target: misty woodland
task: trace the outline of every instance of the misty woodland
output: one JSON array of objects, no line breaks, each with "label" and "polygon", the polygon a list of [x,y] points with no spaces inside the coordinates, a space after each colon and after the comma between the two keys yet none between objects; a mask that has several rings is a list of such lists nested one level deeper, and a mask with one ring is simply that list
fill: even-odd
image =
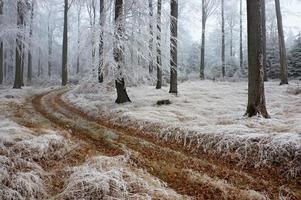
[{"label": "misty woodland", "polygon": [[45,199],[66,200],[141,200],[155,199],[160,200],[208,199],[219,200],[301,200],[301,0],[0,0],[0,200],[41,200]]}]

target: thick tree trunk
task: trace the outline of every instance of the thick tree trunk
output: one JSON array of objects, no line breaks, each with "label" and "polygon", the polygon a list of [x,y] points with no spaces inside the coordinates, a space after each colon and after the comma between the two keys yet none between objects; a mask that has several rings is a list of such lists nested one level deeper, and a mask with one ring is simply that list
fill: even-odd
[{"label": "thick tree trunk", "polygon": [[248,98],[248,104],[246,114],[250,117],[254,116],[258,114],[268,119],[269,115],[266,108],[266,104],[264,88],[264,80],[263,57],[263,37],[262,14],[262,0],[247,0],[247,7],[248,29],[248,49],[249,71],[249,75]]},{"label": "thick tree trunk", "polygon": [[225,77],[225,26],[224,11],[224,0],[222,0],[221,8],[222,26],[222,53],[221,57],[222,61],[222,77]]},{"label": "thick tree trunk", "polygon": [[277,17],[278,34],[279,40],[279,49],[280,57],[281,75],[281,81],[280,85],[287,84],[288,84],[288,73],[286,55],[286,50],[284,36],[282,20],[281,8],[280,7],[280,2],[279,0],[275,0],[276,13]]},{"label": "thick tree trunk", "polygon": [[158,0],[157,5],[157,80],[156,89],[161,89],[162,87],[162,65],[161,48],[161,14],[162,4],[162,0]]},{"label": "thick tree trunk", "polygon": [[149,2],[149,16],[150,20],[149,25],[150,32],[149,49],[149,60],[150,58],[149,63],[149,73],[152,74],[153,72],[153,66],[154,68],[153,63],[153,34],[154,36],[153,31],[153,0],[148,0]]},{"label": "thick tree trunk", "polygon": [[240,0],[240,69],[242,73],[243,69],[243,28],[242,19],[243,15],[242,4],[242,0]]},{"label": "thick tree trunk", "polygon": [[117,91],[117,98],[115,102],[119,104],[128,102],[132,102],[131,101],[128,96],[126,89],[125,82],[122,72],[121,68],[123,67],[124,63],[124,59],[123,48],[119,41],[123,36],[124,32],[123,7],[123,0],[115,0],[115,36],[114,55],[114,59],[118,64],[119,76],[116,80],[115,82]]},{"label": "thick tree trunk", "polygon": [[206,24],[206,13],[205,4],[205,0],[202,0],[202,33],[201,50],[201,56],[200,73],[200,78],[203,79],[205,78],[204,72],[205,70],[205,40]]},{"label": "thick tree trunk", "polygon": [[[23,49],[22,40],[22,34],[21,36],[19,32],[17,35],[16,42],[16,51],[15,56],[16,54],[15,67],[15,77],[14,84],[13,88],[17,89],[21,89],[22,85],[22,47]],[[24,22],[24,17],[23,2],[19,1],[17,3],[17,23],[18,27],[19,27],[23,26]]]},{"label": "thick tree trunk", "polygon": [[265,0],[262,0],[262,19],[263,35],[263,60],[264,76],[264,81],[268,81],[267,70],[267,63],[266,46],[266,5]]},{"label": "thick tree trunk", "polygon": [[[4,61],[3,57],[4,59],[3,54],[3,42],[4,41],[0,40],[0,84],[4,83],[3,82],[3,76],[4,78],[3,74],[4,70],[3,67]],[[3,2],[4,1],[0,0],[0,17],[2,17],[3,13]],[[0,20],[0,26],[2,22]]]},{"label": "thick tree trunk", "polygon": [[177,84],[177,33],[178,27],[177,29],[178,19],[178,0],[171,0],[171,20],[170,29],[171,33],[170,44],[170,54],[171,58],[170,63],[171,68],[170,69],[170,88],[169,93],[177,94],[178,93]]},{"label": "thick tree trunk", "polygon": [[99,83],[103,83],[104,79],[103,70],[104,72],[104,32],[103,32],[105,21],[104,0],[100,0],[100,16],[99,20],[100,28],[101,29],[100,32],[99,50],[99,58],[98,75],[98,79]]},{"label": "thick tree trunk", "polygon": [[[31,84],[32,78],[32,59],[31,46],[32,46],[30,41],[29,45],[28,54],[28,65],[27,80],[28,84]],[[33,34],[33,26],[34,10],[34,1],[32,1],[31,8],[30,25],[30,32],[29,36],[30,40],[31,40]]]},{"label": "thick tree trunk", "polygon": [[63,41],[62,64],[62,86],[63,86],[67,85],[68,77],[68,71],[67,67],[68,63],[68,0],[65,0],[64,11],[64,24],[63,37]]}]

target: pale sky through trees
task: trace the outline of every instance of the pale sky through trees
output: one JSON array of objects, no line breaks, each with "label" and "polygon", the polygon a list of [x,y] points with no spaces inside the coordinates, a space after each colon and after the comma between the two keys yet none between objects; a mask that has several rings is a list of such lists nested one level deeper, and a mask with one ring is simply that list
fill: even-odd
[{"label": "pale sky through trees", "polygon": [[[297,0],[280,0],[283,16],[283,23],[286,34],[290,29],[296,35],[301,29],[301,22],[300,24],[301,16],[301,1]],[[195,6],[188,8],[186,6],[187,12],[192,15],[187,15],[187,21],[190,23],[186,25],[191,31],[192,36],[194,41],[199,41],[201,38],[201,0],[185,0],[185,5],[189,5],[193,4]],[[212,32],[212,29],[216,28],[217,23],[219,23],[219,13],[220,5],[218,5],[215,15],[208,19],[208,33]],[[246,28],[246,14],[245,1],[243,1],[244,11],[244,23]],[[274,0],[267,0],[267,6],[273,7],[274,3]],[[237,13],[239,10],[239,0],[228,0],[224,2],[226,3],[232,1],[234,2],[237,1]],[[267,15],[269,14],[269,8],[267,10]],[[274,9],[270,9],[271,10],[274,12]]]}]

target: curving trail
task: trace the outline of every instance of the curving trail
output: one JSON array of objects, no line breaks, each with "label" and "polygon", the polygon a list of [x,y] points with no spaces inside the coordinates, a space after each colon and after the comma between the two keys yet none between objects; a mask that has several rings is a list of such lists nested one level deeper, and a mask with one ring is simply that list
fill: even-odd
[{"label": "curving trail", "polygon": [[90,116],[67,102],[61,97],[69,90],[64,89],[51,91],[34,97],[29,103],[32,105],[36,112],[48,119],[53,125],[69,132],[74,140],[80,140],[86,142],[90,151],[95,151],[110,156],[122,154],[128,154],[131,160],[137,167],[142,168],[167,183],[169,187],[181,194],[197,199],[279,199],[280,195],[289,199],[301,199],[301,188],[297,181],[286,182],[285,180],[281,180],[271,172],[241,169],[230,162],[220,161],[205,155],[199,156],[194,155],[182,149],[180,145],[173,143],[168,144],[163,141],[159,141],[147,134],[140,132],[131,127],[125,128],[115,124],[111,124],[108,120]]}]

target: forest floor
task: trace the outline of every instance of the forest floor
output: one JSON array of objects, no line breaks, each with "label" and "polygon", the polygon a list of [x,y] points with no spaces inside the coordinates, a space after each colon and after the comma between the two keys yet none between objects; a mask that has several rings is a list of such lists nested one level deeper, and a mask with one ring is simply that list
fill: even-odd
[{"label": "forest floor", "polygon": [[[1,101],[1,114],[4,122],[0,126],[0,162],[6,163],[6,168],[0,167],[1,182],[6,184],[0,187],[0,196],[5,192],[16,195],[34,195],[30,198],[42,199],[50,196],[59,199],[77,199],[82,198],[103,199],[111,197],[122,199],[187,199],[301,199],[301,185],[299,177],[300,158],[297,154],[300,143],[300,135],[291,128],[287,138],[280,134],[269,133],[269,137],[260,132],[255,137],[249,132],[248,141],[244,135],[240,137],[229,131],[238,127],[231,127],[227,133],[241,139],[226,144],[231,138],[221,134],[210,136],[197,134],[198,138],[194,137],[195,132],[183,127],[180,122],[197,121],[204,124],[212,120],[211,125],[217,133],[225,124],[234,125],[238,121],[249,121],[241,115],[243,101],[235,107],[233,98],[244,99],[245,88],[237,86],[234,91],[241,95],[228,95],[227,92],[234,87],[231,83],[215,84],[216,90],[211,91],[212,87],[204,91],[204,86],[198,87],[194,84],[185,83],[179,87],[192,87],[176,98],[165,93],[166,87],[160,92],[147,88],[130,88],[129,92],[134,103],[117,107],[114,103],[113,91],[105,91],[97,85],[83,85],[71,90],[67,88],[59,89],[54,88],[47,92],[36,91],[19,102],[12,99]],[[278,93],[284,98],[291,95],[293,99],[289,98],[285,105],[280,104],[275,109],[288,106],[293,100],[295,105],[300,103],[300,96],[292,94],[291,89],[283,88]],[[291,118],[291,126],[298,130],[298,110],[300,106],[286,113],[296,112]],[[154,104],[162,98],[169,98],[173,103],[169,106],[159,107]],[[222,108],[223,104],[227,108],[233,108],[227,117],[226,112],[215,114],[213,108]],[[250,128],[268,122],[258,118],[248,122]],[[207,105],[195,104],[199,91]],[[278,147],[282,144],[287,150],[274,151],[273,147]],[[201,115],[203,122],[198,118],[199,106],[205,111]],[[189,108],[190,118],[184,118],[180,111],[187,113]],[[223,101],[226,94],[233,99]],[[21,179],[17,176],[22,176],[23,184],[14,180]],[[233,112],[238,118],[232,122]],[[217,125],[215,116],[224,117],[219,119]],[[257,154],[264,154],[264,158],[258,158]],[[26,188],[23,183],[33,183]],[[242,155],[251,157],[241,160]],[[273,109],[272,117],[278,115]],[[11,139],[7,139],[7,134],[12,134]],[[217,102],[210,106],[213,98]],[[36,142],[41,145],[28,145]],[[220,153],[214,152],[212,148],[217,149]],[[280,163],[284,160],[288,160],[286,164]],[[208,141],[207,148],[202,147]],[[277,124],[283,123],[279,118]],[[10,167],[19,165],[17,169]],[[175,112],[170,116],[170,110]],[[221,148],[224,144],[228,148]],[[203,136],[206,140],[200,141]],[[12,177],[3,177],[7,174]],[[12,159],[16,157],[22,160]],[[182,102],[188,106],[183,106]]]}]

